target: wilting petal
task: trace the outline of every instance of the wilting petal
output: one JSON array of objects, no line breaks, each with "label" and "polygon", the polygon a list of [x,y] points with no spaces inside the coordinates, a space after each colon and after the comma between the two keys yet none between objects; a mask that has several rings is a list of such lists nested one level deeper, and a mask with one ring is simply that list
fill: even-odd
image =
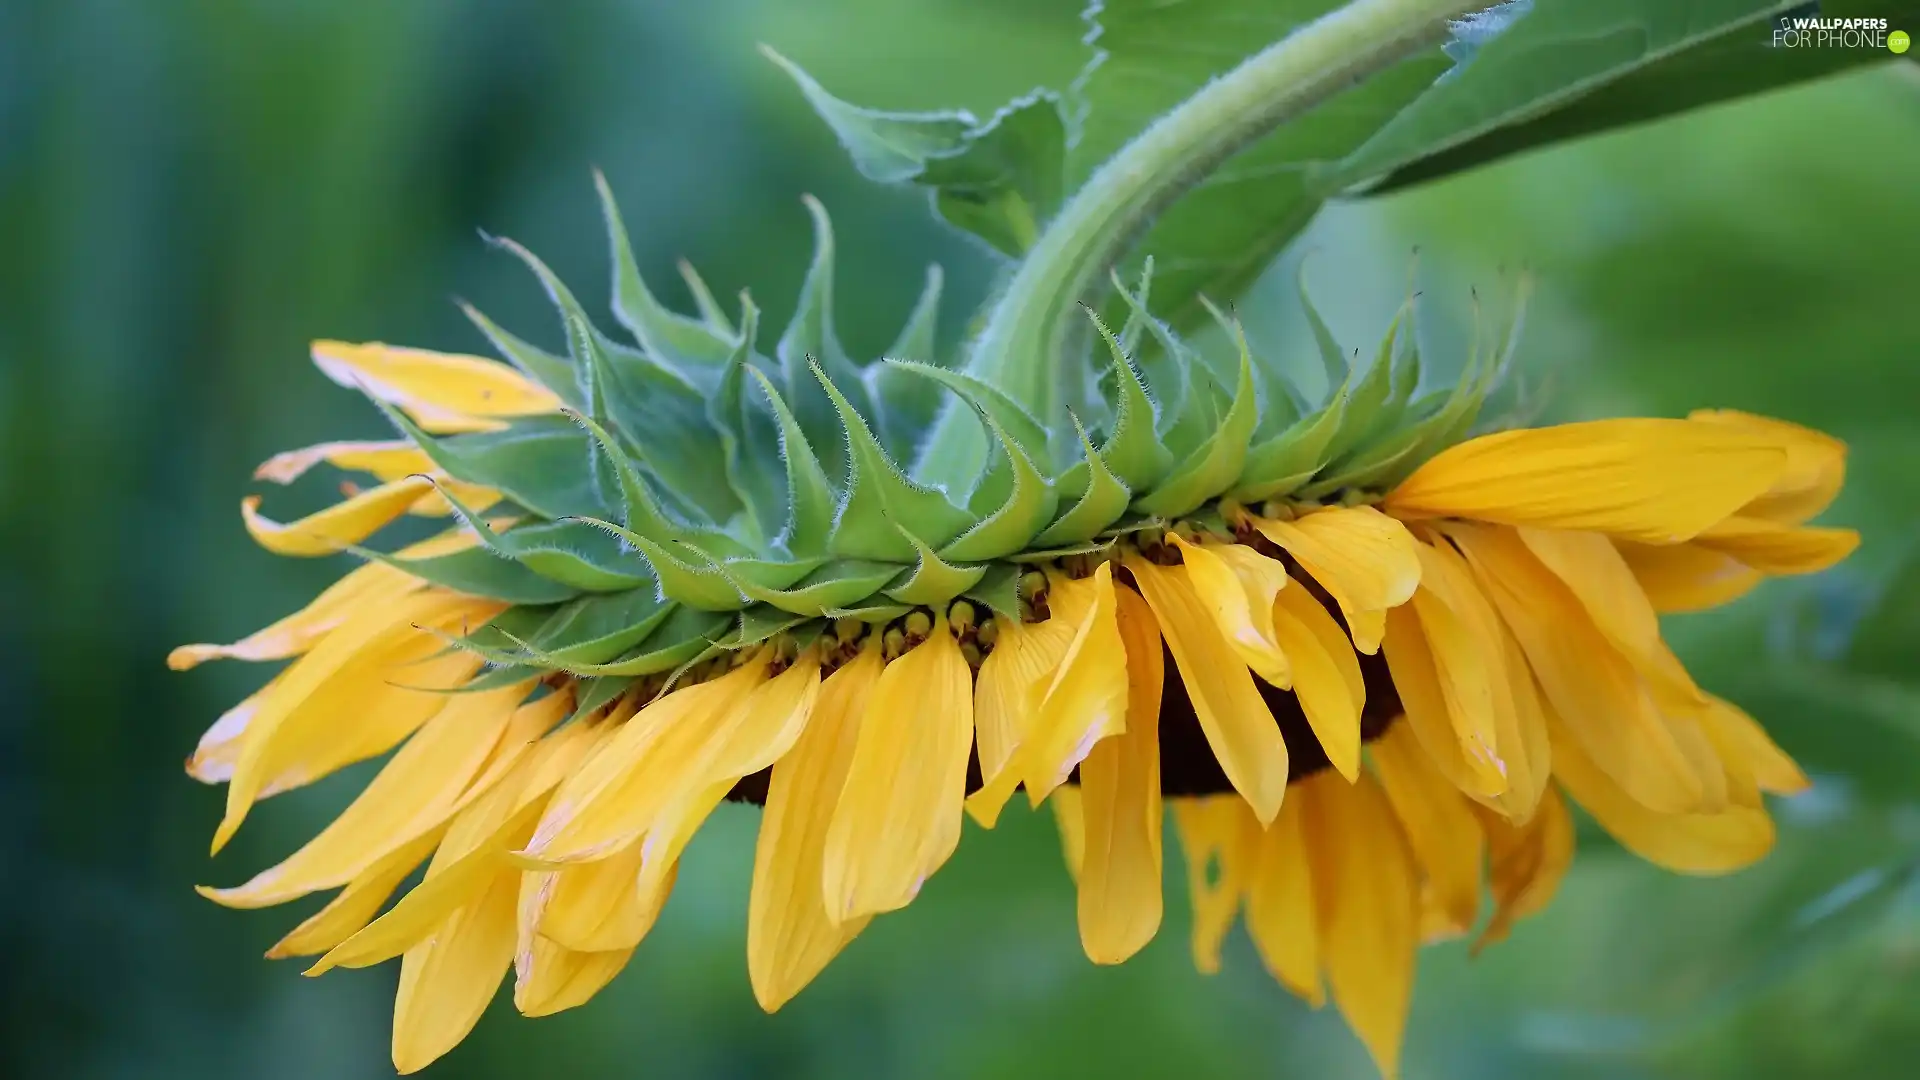
[{"label": "wilting petal", "polygon": [[1247,894],[1247,926],[1258,952],[1270,973],[1286,988],[1316,1008],[1324,1004],[1325,992],[1321,972],[1318,922],[1316,917],[1313,874],[1308,856],[1305,817],[1307,799],[1296,797],[1285,802],[1276,821],[1264,832]]},{"label": "wilting petal", "polygon": [[1472,948],[1476,951],[1506,938],[1516,920],[1541,912],[1552,899],[1573,859],[1576,837],[1571,816],[1557,791],[1550,790],[1541,801],[1537,813],[1524,825],[1516,825],[1496,815],[1482,815],[1488,838],[1490,888],[1496,910]]},{"label": "wilting petal", "polygon": [[1664,812],[1683,812],[1699,806],[1704,791],[1686,753],[1662,718],[1634,666],[1597,629],[1578,599],[1539,561],[1513,531],[1482,526],[1450,525],[1447,532],[1458,544],[1529,661],[1548,704],[1581,743],[1587,755],[1644,806]]},{"label": "wilting petal", "polygon": [[477,899],[451,913],[429,937],[404,954],[395,1005],[391,1056],[400,1074],[414,1073],[452,1049],[470,1032],[493,997],[513,958],[517,877],[509,871],[497,874]]},{"label": "wilting petal", "polygon": [[1047,621],[1030,626],[1012,618],[996,617],[998,640],[982,663],[975,687],[976,741],[984,785],[966,799],[966,810],[980,826],[990,829],[1022,780],[1021,770],[1015,763],[1016,753],[1032,723],[1036,686],[1056,669],[1074,637],[1077,628],[1057,609]]},{"label": "wilting petal", "polygon": [[284,485],[289,484],[323,461],[343,470],[369,473],[385,483],[414,474],[432,472],[436,467],[425,452],[407,440],[334,441],[277,453],[255,469],[254,478]]},{"label": "wilting petal", "polygon": [[1094,963],[1118,964],[1134,954],[1157,933],[1163,914],[1162,861],[1162,805],[1158,729],[1164,662],[1159,632],[1150,609],[1132,589],[1117,588],[1118,634],[1123,643],[1126,714],[1124,733],[1096,743],[1079,768],[1084,853],[1078,875],[1078,922],[1084,951]]},{"label": "wilting petal", "polygon": [[623,970],[633,954],[633,949],[592,952],[580,952],[566,948],[543,937],[536,936],[527,949],[516,953],[514,960],[515,976],[514,1005],[522,1014],[531,1017],[546,1016],[585,1004]]},{"label": "wilting petal", "polygon": [[1128,717],[1127,655],[1118,625],[1111,563],[1102,563],[1093,574],[1095,600],[1084,615],[1064,656],[1041,692],[1029,733],[1020,747],[1021,771],[1031,804],[1037,806],[1071,774],[1096,744],[1121,732]]},{"label": "wilting petal", "polygon": [[391,346],[378,343],[358,344],[318,340],[311,345],[313,362],[334,382],[400,408],[429,433],[447,433],[495,430],[506,425],[492,418],[522,416],[556,412],[562,403],[551,391],[530,381],[510,366],[482,358]]},{"label": "wilting petal", "polygon": [[282,525],[258,514],[259,496],[247,496],[240,504],[244,523],[252,539],[272,553],[290,556],[320,556],[337,554],[348,545],[358,543],[407,512],[408,508],[432,491],[432,484],[424,477],[412,476],[364,490],[309,516]]},{"label": "wilting petal", "polygon": [[1431,648],[1421,622],[1410,606],[1391,610],[1387,615],[1384,653],[1409,726],[1436,767],[1460,791],[1487,798],[1498,796],[1506,789],[1506,778],[1479,758],[1468,758],[1450,714],[1450,707]]},{"label": "wilting petal", "polygon": [[821,685],[811,719],[789,753],[774,764],[758,838],[750,898],[747,943],[749,973],[757,1000],[767,1012],[775,1011],[807,985],[868,924],[867,916],[835,922],[825,905],[823,869],[829,824],[857,745],[860,721],[883,665],[879,651],[870,647],[832,673]]},{"label": "wilting petal", "polygon": [[1302,783],[1309,849],[1319,907],[1316,913],[1326,974],[1333,998],[1385,1077],[1396,1077],[1419,943],[1419,882],[1415,865],[1402,831],[1377,783],[1367,774],[1350,786],[1322,773]]},{"label": "wilting petal", "polygon": [[1740,509],[1742,516],[1762,518],[1788,524],[1800,524],[1829,507],[1844,483],[1847,449],[1845,443],[1826,434],[1788,422],[1731,410],[1697,410],[1688,416],[1689,421],[1729,425],[1779,445],[1786,454],[1786,468],[1769,490]]},{"label": "wilting petal", "polygon": [[1126,564],[1155,616],[1206,737],[1227,778],[1244,797],[1262,823],[1273,821],[1285,796],[1289,770],[1288,753],[1277,724],[1245,666],[1219,629],[1191,586],[1185,567],[1163,567],[1134,556]]},{"label": "wilting petal", "polygon": [[433,829],[390,852],[347,884],[326,906],[302,923],[268,950],[265,957],[272,959],[323,954],[351,937],[370,922],[401,882],[431,854],[444,834],[445,829]]},{"label": "wilting petal", "polygon": [[633,845],[604,859],[557,870],[525,873],[525,888],[532,890],[530,922],[535,933],[569,950],[580,952],[631,951],[651,930],[671,890],[675,875],[670,871],[644,883],[640,880],[642,857],[640,845]]},{"label": "wilting petal", "polygon": [[1414,734],[1402,725],[1395,725],[1372,744],[1371,761],[1393,810],[1402,827],[1414,857],[1452,931],[1465,933],[1477,922],[1480,906],[1481,870],[1485,844],[1481,827],[1471,802],[1434,768]]},{"label": "wilting petal", "polygon": [[1787,455],[1776,443],[1729,426],[1660,419],[1615,419],[1494,433],[1451,447],[1426,462],[1388,496],[1382,507],[1399,518],[1460,517],[1504,524],[1592,530],[1651,544],[1686,541],[1772,488],[1787,469]]},{"label": "wilting petal", "polygon": [[1324,607],[1300,587],[1279,592],[1272,613],[1276,637],[1293,666],[1295,694],[1309,723],[1333,767],[1350,782],[1358,775],[1361,737],[1361,716],[1365,701],[1365,686],[1356,656],[1348,638]]},{"label": "wilting petal", "polygon": [[1710,696],[1709,707],[1699,715],[1724,757],[1735,754],[1761,790],[1780,795],[1796,794],[1809,788],[1809,780],[1794,761],[1775,743],[1752,717],[1730,702]]},{"label": "wilting petal", "polygon": [[[1504,653],[1496,627],[1487,626],[1485,598],[1452,552],[1424,544],[1420,548],[1424,576],[1411,607],[1421,627],[1459,753],[1476,780],[1469,792],[1491,796],[1503,794],[1512,783],[1499,739],[1502,710],[1511,708],[1504,668]],[[1389,613],[1390,625],[1399,608]]]},{"label": "wilting petal", "polygon": [[1604,829],[1629,850],[1655,864],[1676,872],[1705,875],[1724,874],[1752,864],[1771,850],[1775,834],[1773,822],[1763,809],[1733,806],[1717,814],[1686,813],[1664,814],[1649,809],[1629,796],[1610,775],[1596,766],[1587,756],[1580,742],[1549,714],[1549,732],[1552,737],[1555,775],[1569,796],[1585,808]]},{"label": "wilting petal", "polygon": [[205,732],[186,764],[186,772],[193,778],[207,784],[225,783],[231,779],[245,744],[246,733],[261,703],[273,688],[274,680],[222,714]]},{"label": "wilting petal", "polygon": [[1716,524],[1699,535],[1694,542],[1702,547],[1732,556],[1745,565],[1769,575],[1794,575],[1815,573],[1833,566],[1852,554],[1859,544],[1858,533],[1850,529],[1787,526],[1758,517],[1735,516]]},{"label": "wilting petal", "polygon": [[912,901],[924,883],[951,855],[959,842],[973,729],[970,668],[941,618],[930,637],[887,666],[870,693],[847,778],[829,828],[823,874],[828,912],[838,921],[897,909]]},{"label": "wilting petal", "polygon": [[1193,591],[1242,661],[1264,680],[1282,689],[1292,687],[1292,674],[1287,658],[1275,636],[1273,606],[1287,581],[1284,565],[1239,544],[1201,545],[1187,543],[1175,534],[1168,535],[1181,552],[1186,572]]},{"label": "wilting petal", "polygon": [[342,885],[364,872],[387,853],[442,821],[490,756],[529,685],[523,684],[508,689],[456,696],[423,725],[340,816],[292,856],[238,887],[227,889],[198,888],[201,894],[228,907],[247,908],[281,903],[314,891]]},{"label": "wilting petal", "polygon": [[1192,950],[1195,967],[1202,974],[1215,974],[1220,970],[1221,946],[1239,910],[1260,851],[1262,828],[1243,798],[1236,794],[1229,794],[1173,798],[1171,806],[1184,857],[1192,907]]},{"label": "wilting petal", "polygon": [[1289,522],[1255,518],[1256,528],[1271,541],[1286,550],[1334,599],[1350,629],[1355,647],[1368,655],[1378,651],[1383,631],[1383,611],[1409,601],[1420,580],[1421,571],[1416,542],[1403,524],[1370,507],[1330,508],[1309,513]]},{"label": "wilting petal", "polygon": [[1663,613],[1693,612],[1718,607],[1748,593],[1764,578],[1763,574],[1730,555],[1695,543],[1658,546],[1615,540],[1615,544],[1654,608]]}]

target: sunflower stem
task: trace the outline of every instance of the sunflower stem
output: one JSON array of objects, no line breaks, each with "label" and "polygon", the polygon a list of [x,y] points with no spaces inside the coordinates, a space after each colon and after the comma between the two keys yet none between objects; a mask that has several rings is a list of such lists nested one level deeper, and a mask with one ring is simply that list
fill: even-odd
[{"label": "sunflower stem", "polygon": [[[1348,88],[1444,39],[1451,19],[1489,6],[1489,0],[1355,0],[1299,29],[1257,53],[1168,112],[1096,170],[1041,233],[990,310],[970,349],[965,370],[1001,387],[1051,423],[1069,399],[1063,391],[1074,372],[1067,357],[1067,315],[1160,211],[1243,147]],[[919,480],[962,492],[985,464],[989,444],[979,426],[949,401],[922,449],[915,472]]]}]

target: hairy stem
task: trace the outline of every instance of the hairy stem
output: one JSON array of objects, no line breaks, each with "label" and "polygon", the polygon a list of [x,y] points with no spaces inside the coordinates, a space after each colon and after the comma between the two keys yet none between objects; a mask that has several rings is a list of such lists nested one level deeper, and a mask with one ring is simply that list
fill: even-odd
[{"label": "hairy stem", "polygon": [[[1066,317],[1159,212],[1240,149],[1338,93],[1444,39],[1449,19],[1488,6],[1490,0],[1355,0],[1273,43],[1163,116],[1099,168],[1042,231],[993,307],[971,348],[966,370],[994,383],[1050,421],[1059,408],[1068,359]],[[950,404],[939,418],[918,462],[918,478],[956,491],[964,488],[984,464],[988,446],[978,424]]]}]

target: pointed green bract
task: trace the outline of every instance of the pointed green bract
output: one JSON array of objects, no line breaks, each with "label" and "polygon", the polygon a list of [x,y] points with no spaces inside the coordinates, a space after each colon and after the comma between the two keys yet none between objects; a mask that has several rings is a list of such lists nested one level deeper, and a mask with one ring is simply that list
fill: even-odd
[{"label": "pointed green bract", "polygon": [[[642,347],[654,360],[675,366],[685,374],[700,366],[726,363],[732,344],[709,323],[698,322],[670,311],[658,302],[642,280],[620,212],[604,175],[596,170],[594,176],[608,232],[614,271],[613,311],[620,322],[632,332]],[[712,303],[702,284],[694,287],[696,297],[704,297],[703,305]]]},{"label": "pointed green bract", "polygon": [[859,413],[817,365],[813,371],[844,425],[850,460],[847,494],[839,509],[830,546],[837,554],[857,558],[907,562],[915,559],[914,545],[892,522],[902,521],[916,539],[932,544],[946,544],[971,523],[968,513],[949,502],[942,493],[912,482],[886,454]]}]

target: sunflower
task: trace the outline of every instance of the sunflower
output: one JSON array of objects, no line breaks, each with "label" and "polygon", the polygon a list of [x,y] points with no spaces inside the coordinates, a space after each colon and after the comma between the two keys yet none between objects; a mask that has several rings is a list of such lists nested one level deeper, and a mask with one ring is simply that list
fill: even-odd
[{"label": "sunflower", "polygon": [[[1371,363],[1355,371],[1310,308],[1329,391],[1315,403],[1222,320],[1237,357],[1204,357],[1147,313],[1143,281],[1117,334],[1095,320],[1107,360],[1073,415],[1043,420],[985,381],[910,358],[930,355],[938,275],[885,363],[854,364],[832,336],[830,231],[813,203],[820,248],[793,322],[765,354],[749,298],[732,320],[688,270],[696,318],[665,310],[641,280],[602,182],[615,256],[614,308],[638,347],[605,337],[544,264],[514,245],[557,303],[569,351],[551,355],[468,311],[508,362],[371,344],[315,343],[321,372],[376,402],[403,438],[323,444],[275,456],[256,475],[284,485],[323,465],[372,477],[333,506],[285,524],[242,502],[250,535],[277,555],[355,554],[365,563],[290,616],[236,643],[178,648],[175,669],[217,657],[292,662],[210,728],[187,765],[192,777],[228,787],[217,852],[261,799],[391,751],[368,787],[306,846],[241,885],[200,891],[242,909],[340,890],[268,954],[318,957],[309,974],[401,958],[392,1058],[403,1073],[423,1067],[463,1039],[511,970],[515,1006],[534,1017],[581,1005],[618,974],[658,918],[685,846],[723,800],[763,804],[746,930],[749,983],[763,1008],[777,1010],[881,914],[907,906],[975,824],[989,830],[1017,793],[1056,815],[1086,955],[1101,965],[1126,961],[1160,929],[1166,811],[1185,856],[1196,967],[1217,971],[1223,938],[1242,915],[1264,966],[1308,1003],[1335,1002],[1385,1074],[1395,1074],[1419,947],[1466,934],[1484,946],[1549,902],[1574,853],[1573,801],[1634,853],[1680,873],[1724,873],[1755,861],[1774,839],[1761,793],[1792,794],[1808,781],[1751,717],[1696,685],[1662,639],[1658,614],[1721,605],[1768,575],[1820,571],[1853,550],[1854,533],[1806,525],[1840,490],[1845,448],[1793,424],[1723,410],[1471,434],[1516,335],[1473,350],[1453,387],[1422,394],[1418,350],[1398,319]],[[964,489],[932,487],[903,467],[937,407],[970,409],[990,452]],[[387,552],[368,541],[406,516],[453,518],[448,532]],[[421,883],[386,903],[423,861]]]}]

